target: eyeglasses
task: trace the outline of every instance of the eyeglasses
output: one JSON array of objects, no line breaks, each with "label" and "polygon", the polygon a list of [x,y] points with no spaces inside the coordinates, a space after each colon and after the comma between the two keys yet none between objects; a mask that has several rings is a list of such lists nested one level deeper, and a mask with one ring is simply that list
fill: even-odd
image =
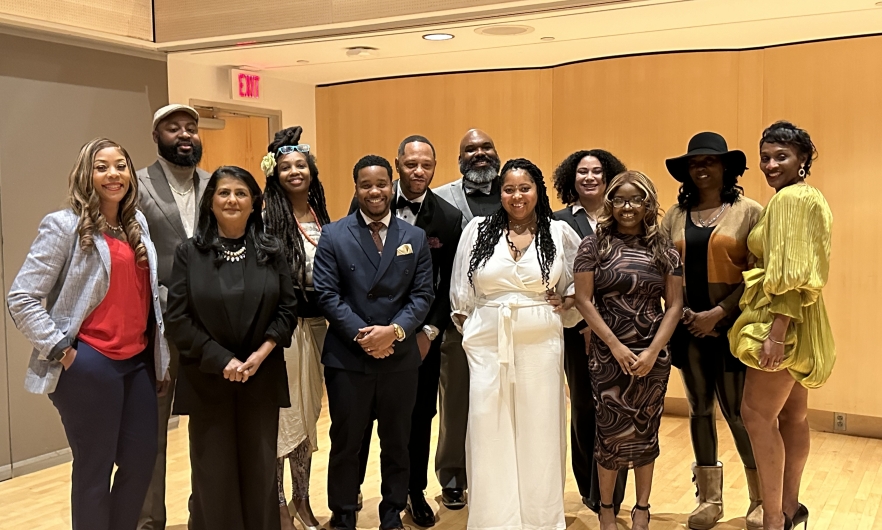
[{"label": "eyeglasses", "polygon": [[280,147],[277,151],[278,155],[283,155],[292,153],[296,151],[307,155],[310,151],[310,146],[307,144],[299,144],[297,145],[289,145]]},{"label": "eyeglasses", "polygon": [[650,201],[649,198],[644,198],[634,197],[630,199],[624,199],[620,197],[614,197],[611,201],[614,208],[618,209],[623,208],[627,203],[630,208],[638,208],[649,204]]}]

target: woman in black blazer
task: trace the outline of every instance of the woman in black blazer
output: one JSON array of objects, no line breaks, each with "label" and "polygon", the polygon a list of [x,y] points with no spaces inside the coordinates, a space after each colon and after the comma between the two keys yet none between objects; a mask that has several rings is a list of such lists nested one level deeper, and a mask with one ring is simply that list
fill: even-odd
[{"label": "woman in black blazer", "polygon": [[296,321],[296,300],[288,266],[277,240],[265,233],[261,216],[262,195],[253,175],[238,167],[224,166],[212,173],[200,205],[196,234],[178,247],[168,294],[167,334],[180,350],[180,374],[177,381],[174,413],[190,415],[189,428],[192,483],[191,530],[275,530],[280,528],[277,503],[276,454],[279,408],[290,406],[283,348],[289,346]]}]

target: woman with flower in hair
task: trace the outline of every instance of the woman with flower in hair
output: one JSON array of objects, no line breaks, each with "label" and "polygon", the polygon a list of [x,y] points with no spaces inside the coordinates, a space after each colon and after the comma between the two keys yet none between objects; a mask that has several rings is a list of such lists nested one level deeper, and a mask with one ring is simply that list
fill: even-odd
[{"label": "woman with flower in hair", "polygon": [[34,346],[26,377],[25,388],[32,393],[47,393],[60,415],[73,455],[71,482],[71,516],[73,528],[96,530],[134,530],[150,483],[157,450],[158,423],[157,394],[167,390],[169,357],[159,299],[156,252],[149,236],[146,219],[138,210],[138,181],[133,175],[131,158],[119,144],[101,137],[83,145],[69,178],[68,208],[47,215],[7,297],[8,309],[16,326]]},{"label": "woman with flower in hair", "polygon": [[580,239],[566,222],[554,220],[541,170],[526,159],[508,160],[501,171],[501,207],[489,217],[476,217],[465,227],[456,253],[451,284],[451,308],[454,322],[461,331],[470,373],[466,464],[470,487],[468,528],[477,530],[529,528],[537,530],[565,529],[563,490],[565,478],[565,399],[563,383],[563,327],[576,325],[580,317],[573,308],[572,263]]},{"label": "woman with flower in hair", "polygon": [[682,275],[679,255],[671,242],[660,233],[658,200],[655,187],[647,176],[637,171],[627,171],[616,176],[609,184],[595,234],[585,238],[580,246],[574,267],[577,306],[591,329],[590,361],[591,379],[595,396],[597,433],[594,456],[598,466],[601,498],[599,515],[601,530],[616,530],[613,496],[618,470],[634,468],[637,500],[631,513],[634,530],[647,530],[650,522],[649,501],[655,459],[659,456],[658,434],[671,363],[667,345],[682,312]]},{"label": "woman with flower in hair", "polygon": [[[327,330],[327,322],[320,312],[312,283],[313,262],[322,227],[330,222],[319,171],[309,145],[299,143],[303,128],[295,126],[277,132],[261,165],[266,175],[265,198],[265,224],[267,232],[278,238],[290,269],[298,304],[298,323],[290,347],[285,349],[291,407],[280,409],[278,448],[278,478],[280,513],[282,530],[293,530],[292,515],[308,530],[316,530],[319,524],[312,511],[309,501],[309,485],[312,453],[318,449],[316,425],[321,411],[323,388],[321,352]],[[292,475],[292,502],[286,505],[283,480],[285,459],[289,462]]]}]

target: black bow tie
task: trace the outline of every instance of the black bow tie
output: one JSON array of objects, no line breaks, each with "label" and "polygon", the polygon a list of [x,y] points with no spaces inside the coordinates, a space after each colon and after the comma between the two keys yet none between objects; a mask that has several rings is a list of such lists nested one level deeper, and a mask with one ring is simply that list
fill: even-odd
[{"label": "black bow tie", "polygon": [[400,210],[404,208],[409,208],[415,216],[417,215],[421,207],[421,203],[408,201],[403,195],[399,195],[396,204],[396,210]]}]

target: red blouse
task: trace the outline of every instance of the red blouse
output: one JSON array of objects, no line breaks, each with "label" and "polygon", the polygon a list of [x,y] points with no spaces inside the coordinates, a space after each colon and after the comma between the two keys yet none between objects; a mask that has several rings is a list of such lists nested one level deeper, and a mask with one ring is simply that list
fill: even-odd
[{"label": "red blouse", "polygon": [[145,350],[148,344],[148,339],[146,333],[150,307],[150,282],[149,269],[136,264],[134,251],[128,243],[104,234],[111,255],[111,271],[109,288],[103,300],[89,315],[80,328],[77,338],[111,359],[122,360],[131,358]]}]

